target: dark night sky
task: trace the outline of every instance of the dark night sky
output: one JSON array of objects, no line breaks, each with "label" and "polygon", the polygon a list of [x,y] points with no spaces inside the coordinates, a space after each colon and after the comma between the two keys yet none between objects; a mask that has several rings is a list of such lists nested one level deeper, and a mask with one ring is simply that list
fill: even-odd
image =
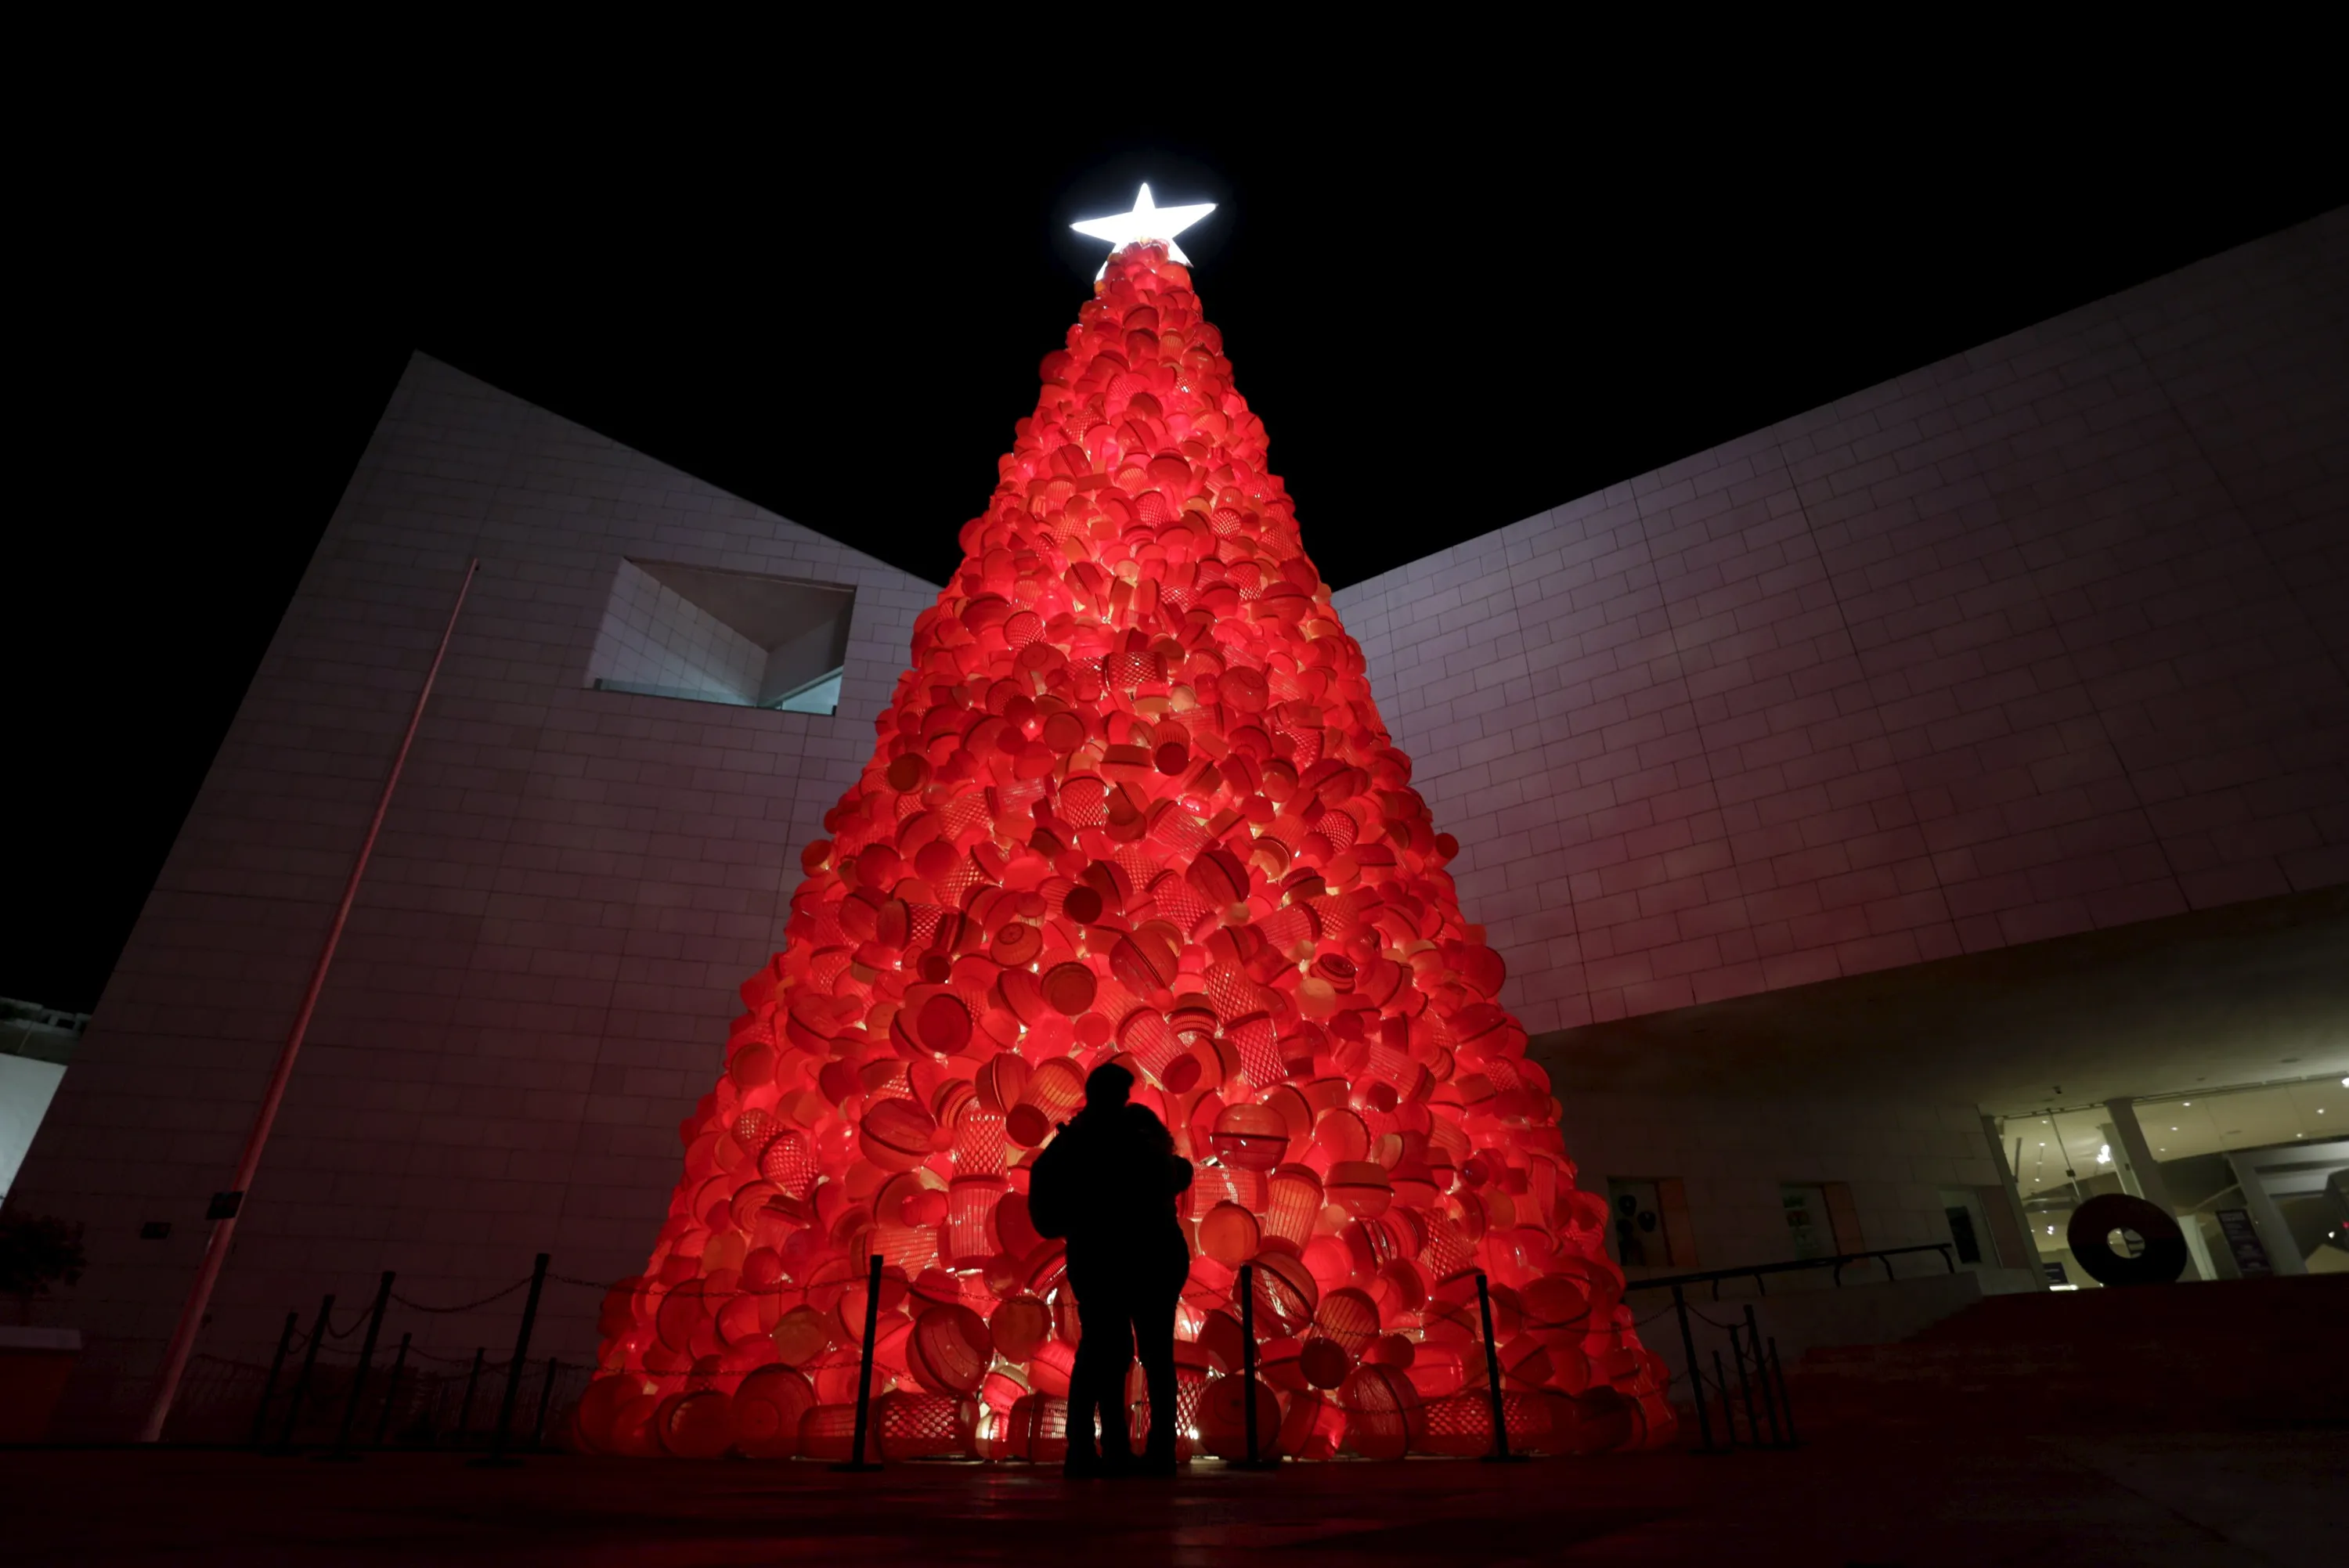
[{"label": "dark night sky", "polygon": [[481,130],[452,103],[440,133],[311,134],[272,120],[190,121],[114,170],[104,199],[54,185],[33,450],[57,476],[37,510],[15,503],[5,811],[8,871],[0,995],[90,1007],[409,352],[422,351],[934,582],[952,569],[957,527],[981,508],[1044,353],[1059,345],[1103,252],[1065,224],[1124,208],[1143,178],[1163,204],[1209,199],[1221,208],[1182,239],[1325,576],[1342,585],[2314,214],[2344,199],[2311,110],[2193,108],[2124,84],[2105,103],[1999,101],[1993,137],[1976,98],[1709,102],[1702,113],[1653,82],[1638,103],[1578,100],[1505,122],[1406,94],[1274,122],[1249,92],[1157,115],[1167,129],[1068,133],[991,87],[947,104],[864,106],[859,115],[605,109],[591,132],[557,108],[531,133]]}]

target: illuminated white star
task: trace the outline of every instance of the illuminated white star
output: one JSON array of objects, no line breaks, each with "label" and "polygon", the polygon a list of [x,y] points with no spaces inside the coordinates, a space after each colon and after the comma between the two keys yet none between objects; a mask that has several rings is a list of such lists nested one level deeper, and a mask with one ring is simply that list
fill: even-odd
[{"label": "illuminated white star", "polygon": [[[1165,243],[1170,260],[1187,266],[1190,263],[1173,237],[1215,211],[1215,202],[1162,208],[1154,207],[1147,183],[1141,186],[1133,208],[1127,213],[1071,223],[1071,227],[1079,233],[1111,243],[1112,254],[1129,245],[1149,240]],[[1096,279],[1106,273],[1105,262]]]}]

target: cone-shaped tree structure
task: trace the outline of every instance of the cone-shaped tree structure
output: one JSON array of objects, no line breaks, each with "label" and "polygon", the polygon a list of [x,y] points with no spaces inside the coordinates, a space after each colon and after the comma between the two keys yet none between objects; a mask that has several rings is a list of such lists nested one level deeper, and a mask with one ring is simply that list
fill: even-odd
[{"label": "cone-shaped tree structure", "polygon": [[1185,269],[1149,243],[1116,254],[1043,378],[986,514],[964,526],[962,568],[924,614],[870,763],[805,851],[784,952],[747,983],[720,1079],[683,1126],[685,1171],[646,1269],[606,1297],[602,1369],[578,1415],[582,1440],[617,1451],[847,1457],[870,1253],[885,1258],[874,1424],[882,1452],[1056,1455],[1076,1327],[1058,1243],[1040,1241],[1025,1212],[1026,1164],[1079,1104],[1084,1074],[1114,1055],[1200,1170],[1187,1204],[1195,1259],[1180,1320],[1185,1428],[1209,1450],[1237,1443],[1241,1418],[1237,1267],[1252,1261],[1268,1445],[1299,1457],[1484,1451],[1492,1422],[1475,1273],[1489,1274],[1508,1424],[1516,1446],[1579,1451],[1658,1442],[1671,1427],[1656,1358],[1638,1346],[1603,1241],[1604,1203],[1577,1189],[1546,1078],[1497,997],[1504,965],[1462,913],[1444,866],[1458,846],[1436,830],[1376,711],[1360,648],[1341,626]]}]

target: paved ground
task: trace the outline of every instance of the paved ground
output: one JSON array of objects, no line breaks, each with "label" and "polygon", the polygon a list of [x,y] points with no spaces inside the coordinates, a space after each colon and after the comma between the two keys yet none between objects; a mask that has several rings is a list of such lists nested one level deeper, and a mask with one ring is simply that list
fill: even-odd
[{"label": "paved ground", "polygon": [[0,1455],[0,1519],[9,1563],[561,1563],[578,1568],[786,1563],[1099,1563],[1114,1568],[1243,1563],[1644,1564],[2178,1565],[2340,1563],[2349,1429],[2313,1432],[2018,1439],[2001,1447],[1835,1439],[1795,1452],[1633,1456],[1497,1467],[1454,1461],[1327,1465],[1249,1474],[1203,1465],[1181,1480],[1069,1483],[1025,1470],[905,1463],[876,1475],[838,1476],[818,1466],[534,1458],[507,1472],[471,1469],[452,1454],[375,1454],[352,1466],[204,1450],[16,1450]]}]

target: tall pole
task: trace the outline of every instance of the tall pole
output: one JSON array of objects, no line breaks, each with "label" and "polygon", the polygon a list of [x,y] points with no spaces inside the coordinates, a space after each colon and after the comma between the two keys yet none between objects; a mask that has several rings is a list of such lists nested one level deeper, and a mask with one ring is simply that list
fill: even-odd
[{"label": "tall pole", "polygon": [[251,1187],[337,946],[449,645],[480,560],[470,561],[446,627],[437,648],[302,1000],[247,1137],[232,1189],[215,1195],[212,1207],[212,1228],[199,1272],[182,1307],[167,1355],[162,1377],[139,1440],[147,1443],[159,1442],[228,1252],[240,1209]]}]

